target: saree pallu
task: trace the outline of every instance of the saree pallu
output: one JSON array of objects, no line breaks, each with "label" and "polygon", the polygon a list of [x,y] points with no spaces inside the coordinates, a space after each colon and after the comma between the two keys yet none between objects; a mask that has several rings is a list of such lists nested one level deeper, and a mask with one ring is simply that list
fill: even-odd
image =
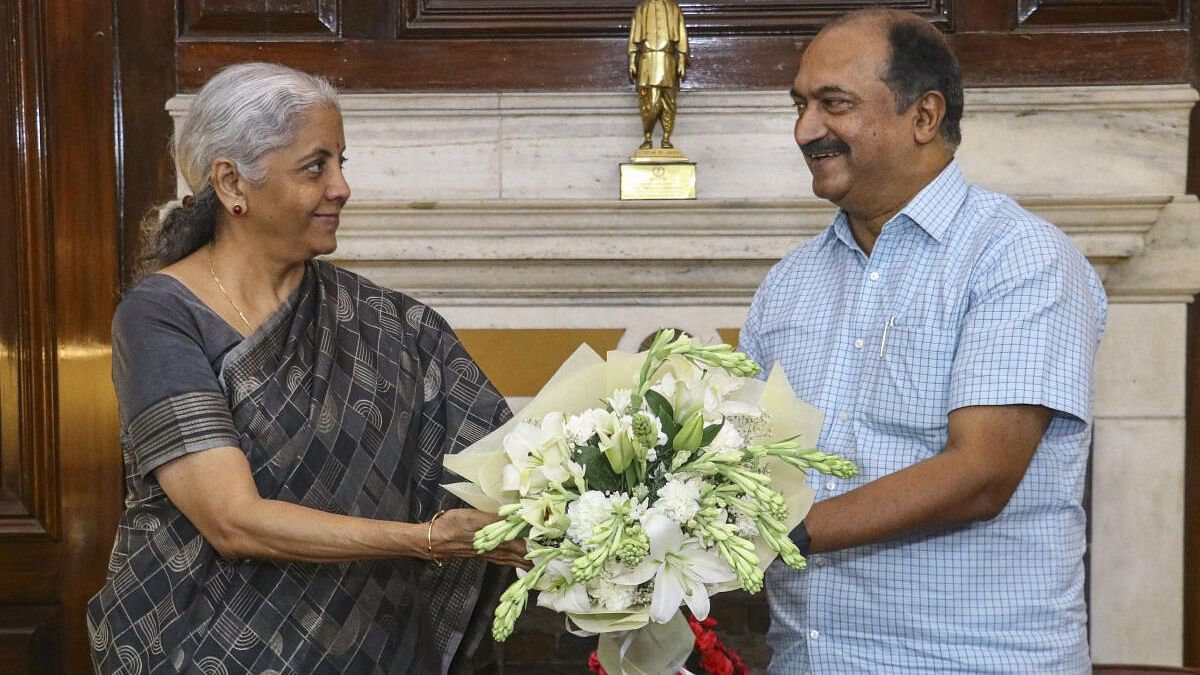
[{"label": "saree pallu", "polygon": [[[145,462],[154,428],[175,424],[183,435],[204,433],[204,410],[220,405],[232,413],[232,430],[249,462],[260,495],[329,512],[383,520],[421,522],[439,510],[461,505],[443,491],[442,456],[475,442],[511,416],[506,405],[441,317],[415,300],[323,262],[312,262],[295,294],[258,329],[225,355],[218,381],[225,395],[191,393],[149,408],[123,430],[127,467]],[[120,524],[106,584],[88,605],[88,625],[96,668],[103,673],[466,673],[468,657],[488,628],[492,608],[508,576],[507,570],[472,559],[453,559],[441,567],[411,558],[322,564],[223,559],[152,481],[127,470],[140,489],[132,489]]]}]

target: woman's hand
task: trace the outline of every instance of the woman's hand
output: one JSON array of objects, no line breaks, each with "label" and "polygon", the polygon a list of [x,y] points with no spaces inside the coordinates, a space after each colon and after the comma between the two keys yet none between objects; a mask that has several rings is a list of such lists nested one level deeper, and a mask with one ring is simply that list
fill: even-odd
[{"label": "woman's hand", "polygon": [[493,563],[528,569],[532,563],[524,558],[527,551],[525,542],[520,539],[504,543],[493,550],[482,554],[477,554],[473,546],[474,532],[502,519],[498,516],[467,508],[447,510],[433,522],[429,535],[434,557],[441,559],[457,557],[480,557]]}]

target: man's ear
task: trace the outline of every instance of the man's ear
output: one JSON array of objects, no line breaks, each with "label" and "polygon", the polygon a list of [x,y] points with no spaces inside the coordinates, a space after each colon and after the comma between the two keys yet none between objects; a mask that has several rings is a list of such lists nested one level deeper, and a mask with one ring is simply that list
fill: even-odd
[{"label": "man's ear", "polygon": [[210,181],[218,197],[227,210],[232,210],[233,205],[244,203],[245,197],[242,189],[241,178],[236,163],[231,159],[224,157],[219,157],[213,162],[210,174]]},{"label": "man's ear", "polygon": [[944,96],[938,91],[929,91],[922,95],[914,104],[914,139],[920,146],[931,142],[939,137],[941,124],[946,112],[946,104]]}]

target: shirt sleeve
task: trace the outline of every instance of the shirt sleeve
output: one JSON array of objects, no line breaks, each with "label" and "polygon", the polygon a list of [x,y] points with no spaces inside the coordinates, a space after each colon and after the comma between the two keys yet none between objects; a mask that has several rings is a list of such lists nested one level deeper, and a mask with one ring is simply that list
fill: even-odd
[{"label": "shirt sleeve", "polygon": [[146,478],[161,465],[183,455],[222,446],[239,446],[239,440],[227,402],[199,339],[199,330],[190,314],[178,303],[135,289],[118,306],[113,322],[113,378],[121,416],[122,442],[135,465],[126,469]]},{"label": "shirt sleeve", "polygon": [[1010,234],[993,246],[994,255],[980,266],[972,286],[951,375],[950,410],[973,405],[1041,405],[1085,423],[1091,420],[1094,356],[1103,327],[1106,304],[1103,291],[1089,263],[1060,231],[1047,223],[1014,223]]}]

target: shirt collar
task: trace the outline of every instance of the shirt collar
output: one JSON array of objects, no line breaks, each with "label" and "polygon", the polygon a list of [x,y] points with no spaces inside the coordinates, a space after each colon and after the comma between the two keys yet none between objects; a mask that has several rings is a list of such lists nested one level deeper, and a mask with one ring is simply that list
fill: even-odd
[{"label": "shirt collar", "polygon": [[943,240],[968,193],[968,186],[963,178],[956,159],[952,159],[936,178],[924,187],[898,214],[907,216],[935,240],[939,242]]},{"label": "shirt collar", "polygon": [[[895,222],[897,218],[904,216],[915,223],[936,241],[942,242],[970,188],[963,178],[956,159],[952,159],[950,163],[907,204],[889,223]],[[855,249],[859,247],[852,234],[848,217],[844,210],[839,209],[830,229],[830,233],[850,248]]]}]

